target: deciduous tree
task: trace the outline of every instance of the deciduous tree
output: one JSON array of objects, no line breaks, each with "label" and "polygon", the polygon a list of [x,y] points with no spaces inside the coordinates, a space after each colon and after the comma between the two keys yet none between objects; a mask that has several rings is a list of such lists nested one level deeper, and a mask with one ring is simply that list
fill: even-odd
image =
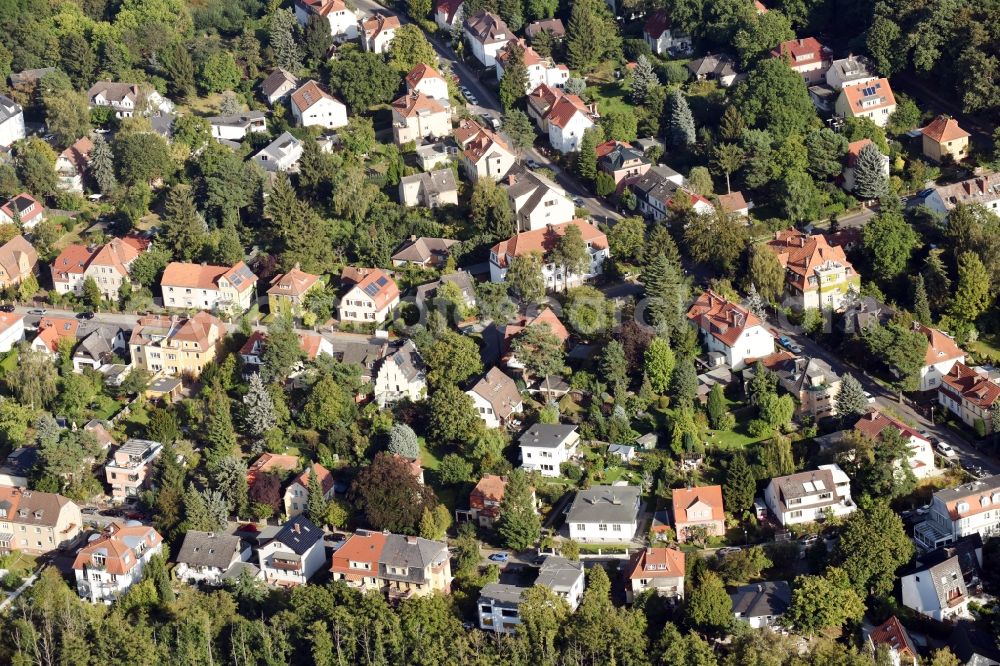
[{"label": "deciduous tree", "polygon": [[412,473],[408,462],[385,453],[378,453],[370,465],[359,473],[351,488],[350,497],[364,514],[367,522],[377,529],[384,529],[397,533],[416,534],[425,508],[432,508],[438,503],[432,489],[419,483]]}]

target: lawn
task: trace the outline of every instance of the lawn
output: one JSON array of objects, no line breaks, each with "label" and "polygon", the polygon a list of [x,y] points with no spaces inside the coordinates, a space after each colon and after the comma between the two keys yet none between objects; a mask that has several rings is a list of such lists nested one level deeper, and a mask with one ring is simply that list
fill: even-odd
[{"label": "lawn", "polygon": [[420,447],[420,460],[424,469],[433,470],[437,470],[440,465],[440,459],[434,454],[430,450],[427,446],[424,438],[420,437],[418,439]]},{"label": "lawn", "polygon": [[588,98],[596,102],[598,106],[598,112],[603,115],[613,110],[620,110],[633,111],[632,107],[625,102],[627,91],[621,81],[614,81],[606,84],[586,87],[584,95]]},{"label": "lawn", "polygon": [[92,418],[102,420],[108,420],[122,409],[124,405],[118,401],[106,395],[101,395],[95,401],[96,406],[92,407]]},{"label": "lawn", "polygon": [[641,484],[641,478],[639,474],[634,471],[624,468],[616,466],[610,466],[604,471],[601,483],[612,486],[615,482],[623,480],[630,484],[635,485]]},{"label": "lawn", "polygon": [[0,375],[5,375],[17,366],[18,352],[16,346],[10,350],[0,361]]},{"label": "lawn", "polygon": [[749,445],[763,440],[765,437],[753,437],[749,435],[734,431],[706,430],[705,446],[712,446],[727,450],[743,449]]}]

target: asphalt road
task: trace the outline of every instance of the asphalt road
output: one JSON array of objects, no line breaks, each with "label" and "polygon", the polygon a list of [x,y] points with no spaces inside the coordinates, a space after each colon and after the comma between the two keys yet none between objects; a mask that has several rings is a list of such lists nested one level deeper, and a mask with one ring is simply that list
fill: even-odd
[{"label": "asphalt road", "polygon": [[[501,118],[502,108],[498,99],[490,87],[484,84],[473,70],[462,61],[449,44],[443,43],[436,35],[426,34],[428,39],[442,61],[448,65],[460,83],[472,92],[478,103],[468,105],[469,111],[474,115],[487,115],[494,118]],[[584,207],[599,222],[612,223],[622,217],[615,210],[596,197],[571,174],[536,149],[532,148],[525,151],[521,158],[535,160],[555,174],[555,180],[572,197],[580,197],[583,201]],[[377,11],[384,14],[398,16],[401,23],[409,23],[408,17],[386,8],[371,0],[356,0],[355,4],[359,10],[368,14]]]}]

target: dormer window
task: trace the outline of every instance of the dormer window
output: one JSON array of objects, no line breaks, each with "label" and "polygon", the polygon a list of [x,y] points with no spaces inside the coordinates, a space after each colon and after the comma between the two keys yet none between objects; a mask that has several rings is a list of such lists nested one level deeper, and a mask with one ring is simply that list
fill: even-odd
[{"label": "dormer window", "polygon": [[956,510],[960,513],[966,512],[969,508],[969,504],[964,501],[960,501],[956,506]]},{"label": "dormer window", "polygon": [[93,563],[97,567],[101,567],[103,568],[106,564],[106,555],[103,553],[95,553],[92,558]]}]

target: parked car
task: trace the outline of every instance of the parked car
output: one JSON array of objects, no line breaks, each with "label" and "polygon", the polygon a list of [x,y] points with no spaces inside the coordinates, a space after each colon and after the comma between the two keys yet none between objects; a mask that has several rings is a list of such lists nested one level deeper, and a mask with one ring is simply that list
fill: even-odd
[{"label": "parked car", "polygon": [[491,561],[501,563],[506,563],[509,559],[509,553],[505,552],[497,552],[489,555],[488,559]]},{"label": "parked car", "polygon": [[86,311],[77,314],[75,318],[82,320],[91,320],[95,317],[95,313],[92,311]]},{"label": "parked car", "polygon": [[803,353],[803,348],[796,343],[792,342],[785,346],[794,354],[798,355]]},{"label": "parked car", "polygon": [[865,391],[864,394],[868,403],[870,404],[874,404],[876,400],[874,396],[869,392]]},{"label": "parked car", "polygon": [[804,536],[800,541],[803,547],[809,547],[818,542],[820,538],[819,536],[815,534]]},{"label": "parked car", "polygon": [[28,314],[38,316],[44,316],[47,312],[47,310],[43,309],[31,309],[33,310],[29,310]]},{"label": "parked car", "polygon": [[14,312],[15,308],[13,304],[4,304],[0,305],[0,312],[2,312],[9,313]]},{"label": "parked car", "polygon": [[936,449],[939,454],[946,458],[952,459],[953,458],[957,458],[957,454],[953,448],[947,442],[939,441],[936,445]]},{"label": "parked car", "polygon": [[541,566],[545,561],[546,560],[546,556],[541,556],[541,555],[536,557],[532,560],[532,564],[535,566]]},{"label": "parked car", "polygon": [[585,201],[580,197],[578,196],[573,198],[573,202],[576,207],[581,208],[585,207]]},{"label": "parked car", "polygon": [[788,346],[793,343],[789,337],[785,335],[780,335],[778,339],[779,344],[785,347],[789,347]]},{"label": "parked car", "polygon": [[742,547],[737,547],[724,547],[717,550],[716,553],[717,557],[722,558],[742,551]]},{"label": "parked car", "polygon": [[532,159],[528,159],[525,163],[529,169],[537,169],[542,168],[542,164],[537,161]]}]

